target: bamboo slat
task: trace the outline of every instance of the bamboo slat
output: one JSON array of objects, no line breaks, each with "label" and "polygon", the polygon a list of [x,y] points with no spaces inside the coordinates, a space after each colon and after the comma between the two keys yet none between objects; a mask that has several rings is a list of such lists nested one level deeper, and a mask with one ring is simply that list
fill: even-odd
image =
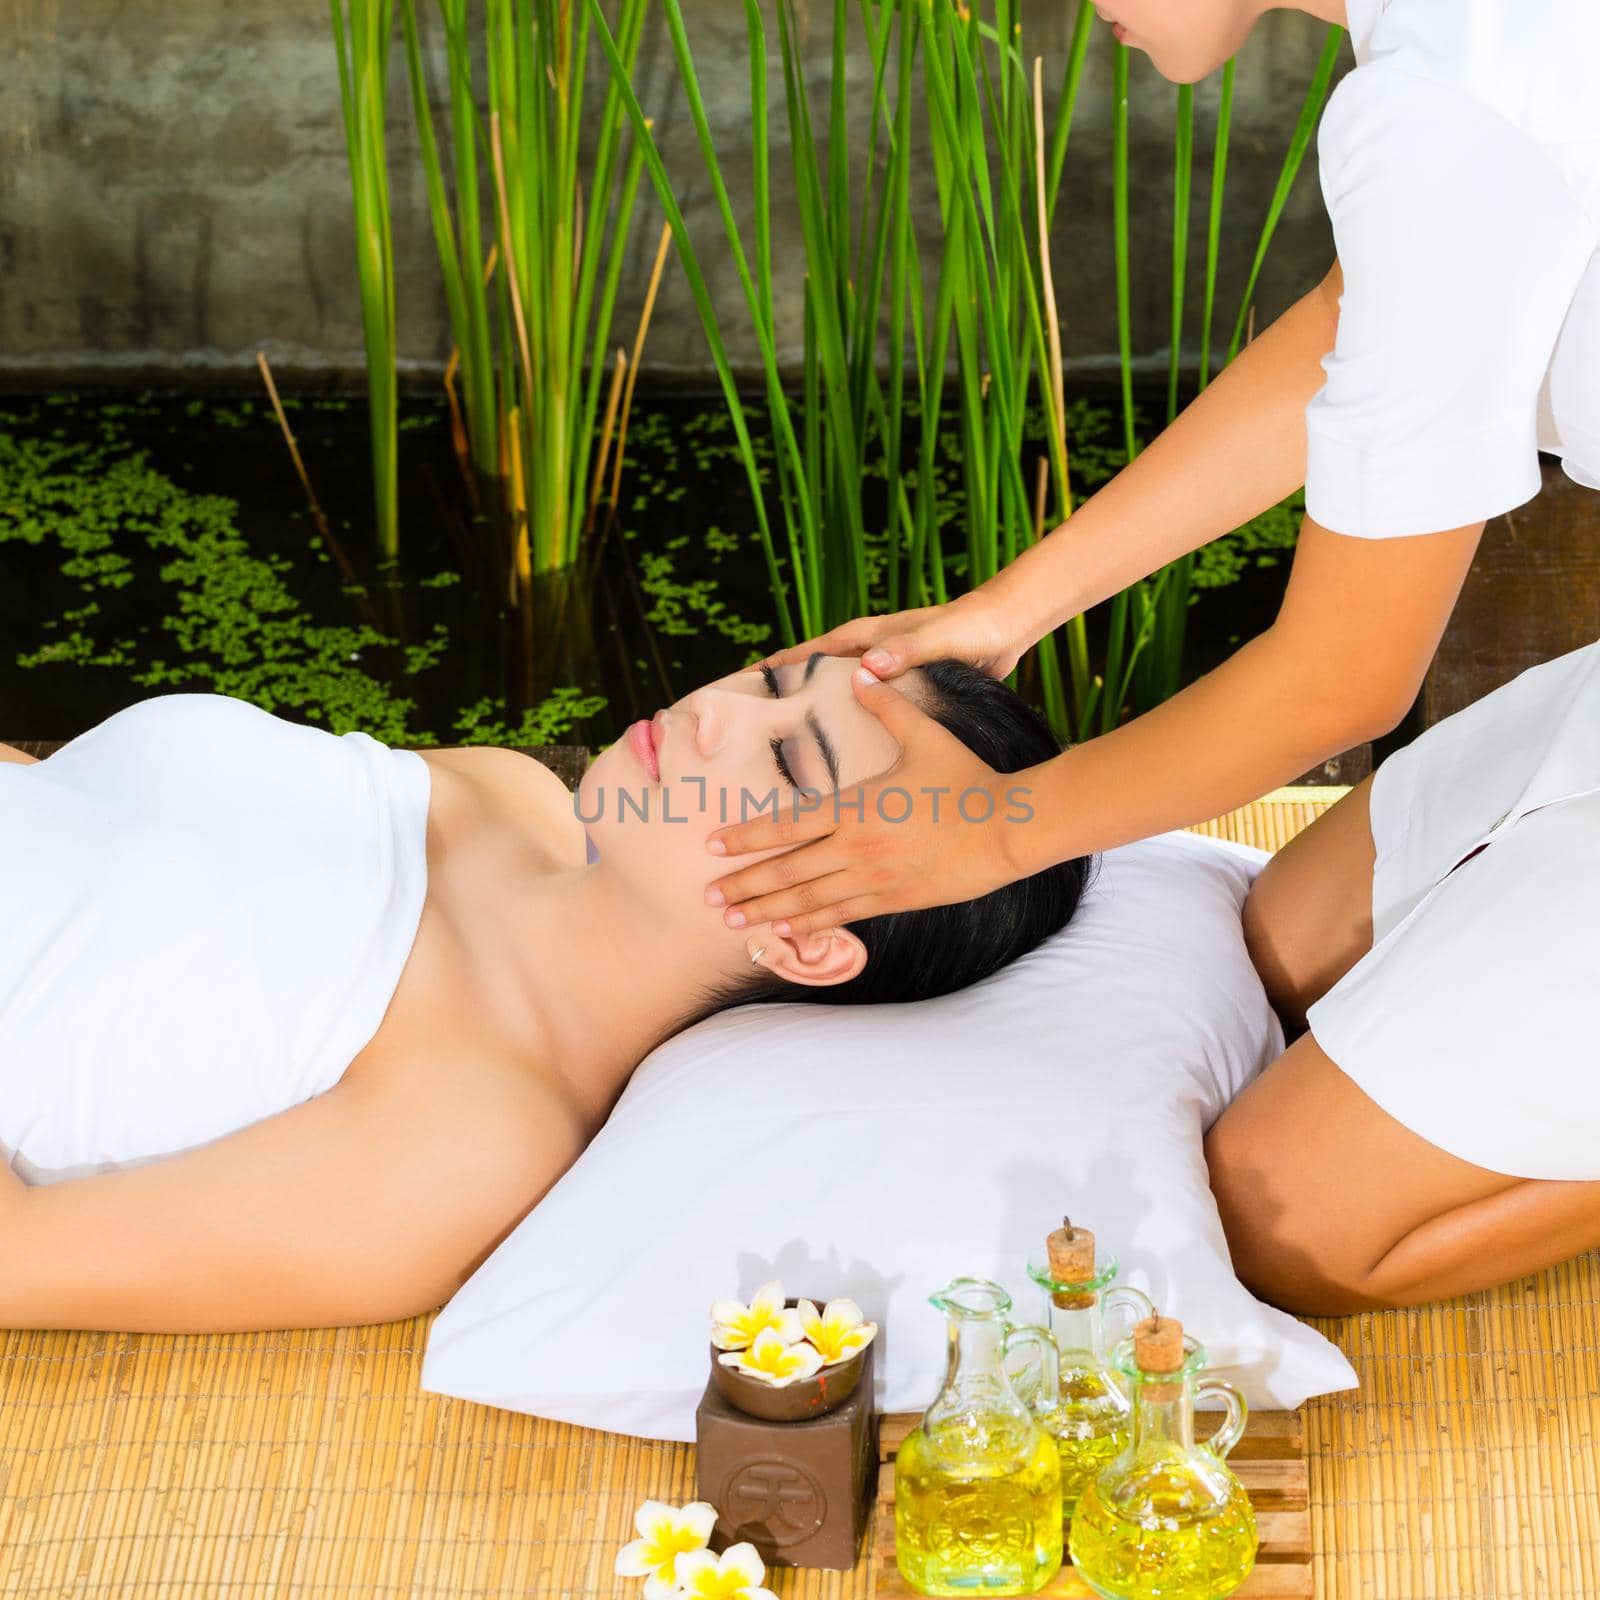
[{"label": "bamboo slat", "polygon": [[[646,1496],[684,1503],[696,1495],[693,1447],[582,1429],[422,1392],[418,1386],[430,1315],[381,1325],[288,1332],[198,1336],[0,1329],[0,1598],[71,1595],[81,1600],[240,1600],[268,1596],[639,1600],[640,1581],[614,1578],[611,1564]],[[1600,1259],[1592,1253],[1515,1284],[1431,1306],[1314,1321],[1354,1362],[1362,1387],[1302,1407],[1314,1592],[1323,1600],[1581,1600],[1600,1596]],[[1344,791],[1268,797],[1200,830],[1276,849]],[[791,1600],[870,1600],[883,1562],[871,1538],[853,1572],[779,1569],[769,1583]]]}]

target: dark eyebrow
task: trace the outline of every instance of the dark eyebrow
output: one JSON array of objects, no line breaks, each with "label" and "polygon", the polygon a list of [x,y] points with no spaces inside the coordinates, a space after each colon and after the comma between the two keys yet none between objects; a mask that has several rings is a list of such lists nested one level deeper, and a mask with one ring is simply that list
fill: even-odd
[{"label": "dark eyebrow", "polygon": [[821,752],[835,791],[840,788],[838,762],[833,744],[821,727],[814,712],[808,711],[806,719]]},{"label": "dark eyebrow", "polygon": [[818,651],[811,654],[806,663],[801,686],[808,684],[818,663],[823,656],[823,652]]}]

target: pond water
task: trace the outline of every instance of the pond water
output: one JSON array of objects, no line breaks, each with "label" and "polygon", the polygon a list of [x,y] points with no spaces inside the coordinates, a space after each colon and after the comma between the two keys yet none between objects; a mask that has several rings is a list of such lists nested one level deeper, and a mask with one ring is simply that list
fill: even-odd
[{"label": "pond water", "polygon": [[[0,739],[66,739],[151,693],[226,692],[341,733],[356,726],[391,744],[610,742],[625,726],[706,681],[746,665],[782,642],[747,485],[721,395],[640,394],[635,401],[618,515],[603,545],[594,583],[586,682],[560,683],[531,702],[518,678],[516,626],[500,574],[483,573],[483,528],[472,520],[442,401],[411,395],[402,400],[400,558],[389,570],[378,559],[372,531],[366,408],[358,398],[287,396],[284,404],[329,529],[361,581],[349,584],[315,524],[273,411],[264,397],[156,393],[0,395]],[[1281,595],[1299,511],[1292,501],[1201,553],[1192,600],[1183,681],[1199,676],[1272,621]],[[1094,488],[1122,463],[1113,398],[1089,392],[1072,398],[1070,451],[1079,490]],[[950,429],[939,467],[949,530],[961,526],[955,441]],[[951,593],[964,588],[960,533],[946,532]],[[1101,619],[1090,614],[1091,647],[1100,649]]]}]

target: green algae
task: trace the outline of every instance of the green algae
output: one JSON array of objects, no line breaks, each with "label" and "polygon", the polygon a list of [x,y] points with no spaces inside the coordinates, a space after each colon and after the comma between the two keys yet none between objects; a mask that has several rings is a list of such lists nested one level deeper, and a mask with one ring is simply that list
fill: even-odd
[{"label": "green algae", "polygon": [[[22,431],[39,420],[39,410],[0,412],[0,545],[47,547],[58,556],[58,569],[86,599],[52,614],[34,614],[37,637],[16,651],[17,666],[44,671],[88,667],[120,669],[127,681],[150,692],[215,692],[242,698],[273,712],[324,725],[336,734],[359,729],[386,743],[431,745],[440,741],[416,720],[417,701],[363,663],[363,657],[399,651],[402,680],[437,670],[452,643],[446,625],[436,622],[425,638],[403,644],[365,622],[330,622],[316,618],[296,590],[297,564],[282,554],[255,552],[238,527],[238,503],[226,496],[191,492],[151,465],[147,453],[121,445],[118,408],[100,408],[97,442],[72,441],[60,427],[43,436]],[[462,709],[454,724],[460,743],[553,741],[604,707],[604,699],[560,687],[510,728],[484,701]],[[148,625],[110,617],[95,593],[120,590],[136,581],[130,545],[159,553],[157,592],[143,609],[158,620]],[[421,582],[430,588],[461,581],[447,570]],[[314,540],[312,561],[327,564],[329,557]]]},{"label": "green algae", "polygon": [[[171,421],[165,432],[182,442],[191,424],[259,431],[266,450],[282,450],[277,418],[263,400],[159,402],[148,396],[83,401],[64,393],[0,408],[0,545],[47,547],[74,597],[29,617],[30,637],[13,627],[14,662],[39,673],[109,670],[150,693],[196,689],[227,693],[343,733],[355,727],[395,744],[448,743],[555,743],[606,708],[604,697],[562,685],[531,710],[508,711],[504,699],[481,697],[441,713],[456,641],[442,623],[404,644],[372,624],[379,586],[400,581],[399,571],[375,572],[373,585],[336,585],[321,538],[311,536],[297,558],[252,547],[232,498],[189,490],[128,441],[126,426]],[[695,681],[747,664],[772,647],[775,633],[756,524],[745,494],[722,492],[741,473],[740,454],[726,409],[710,401],[690,415],[641,403],[630,420],[620,524],[643,604],[639,617],[661,643],[696,640]],[[1296,541],[1304,499],[1298,495],[1196,552],[1189,604],[1280,562]],[[1075,396],[1065,414],[1075,507],[1125,464],[1120,427],[1108,407]],[[959,433],[942,427],[933,477],[947,585],[959,593],[967,565]],[[287,396],[284,403],[302,437],[350,406],[345,399]],[[869,531],[864,553],[873,592],[881,595],[889,535]],[[465,582],[451,564],[408,581],[418,591],[449,590]],[[445,426],[443,405],[429,401],[406,415],[403,430]],[[882,526],[890,487],[881,453],[867,467]],[[343,597],[346,612],[320,615],[308,594]],[[762,479],[771,482],[771,451],[757,430]],[[418,713],[417,684],[429,684],[433,717]],[[1044,412],[1029,411],[1029,439],[1041,442]],[[309,518],[298,506],[282,514],[309,534]],[[137,604],[115,602],[134,583],[141,587]],[[915,437],[915,404],[908,406],[907,437]],[[669,663],[684,668],[681,643]],[[351,521],[335,518],[342,538]]]}]

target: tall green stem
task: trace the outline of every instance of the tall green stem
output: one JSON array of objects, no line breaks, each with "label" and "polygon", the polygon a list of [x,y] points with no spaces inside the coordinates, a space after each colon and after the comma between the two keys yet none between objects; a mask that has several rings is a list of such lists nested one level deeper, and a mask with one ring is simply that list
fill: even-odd
[{"label": "tall green stem", "polygon": [[392,25],[392,0],[330,0],[352,192],[356,248],[368,382],[370,427],[377,537],[382,555],[392,562],[398,550],[398,398],[393,248],[386,157],[386,105],[388,57]]}]

